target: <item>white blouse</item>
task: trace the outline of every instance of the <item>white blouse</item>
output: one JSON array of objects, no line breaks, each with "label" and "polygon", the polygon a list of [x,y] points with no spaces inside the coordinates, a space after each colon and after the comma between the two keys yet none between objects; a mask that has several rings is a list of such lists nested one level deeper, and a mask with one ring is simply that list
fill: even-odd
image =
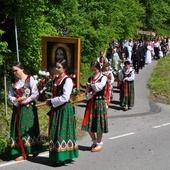
[{"label": "white blouse", "polygon": [[125,73],[125,74],[129,74],[131,71],[131,73],[130,77],[126,77],[125,80],[130,81],[134,81],[135,80],[135,76],[134,71],[132,67],[131,66],[129,70],[125,70],[124,67],[122,71],[120,71],[119,76],[119,80],[122,81],[123,79],[123,72],[122,72],[124,69]]},{"label": "white blouse", "polygon": [[110,74],[111,75],[111,79],[109,80],[112,80],[108,83],[111,84],[114,82],[114,77],[112,71],[106,71],[102,72],[104,74],[102,75],[106,75]]},{"label": "white blouse", "polygon": [[[71,93],[72,93],[73,86],[73,82],[71,78],[67,78],[63,87],[63,94],[61,96],[57,96],[57,97],[51,99],[52,106],[55,108],[69,101]],[[65,76],[60,83],[61,84],[65,77],[68,77],[66,76]]]},{"label": "white blouse", "polygon": [[[102,90],[106,84],[107,80],[107,77],[105,76],[101,73],[102,74],[99,73],[96,75],[95,75],[94,79],[98,77],[99,76],[98,80],[97,78],[95,82],[92,82],[91,87],[90,89],[88,86],[86,86],[85,93],[87,93],[86,97],[88,101],[90,99],[94,96],[94,93],[91,92],[91,88],[96,92],[98,92]],[[99,83],[98,81],[101,77],[101,81]],[[98,75],[100,74],[100,76]]]}]

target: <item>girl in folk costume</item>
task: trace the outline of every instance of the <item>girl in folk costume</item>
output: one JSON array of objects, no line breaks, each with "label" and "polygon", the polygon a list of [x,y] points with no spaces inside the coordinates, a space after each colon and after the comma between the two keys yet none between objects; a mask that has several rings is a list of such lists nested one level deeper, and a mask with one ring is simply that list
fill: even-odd
[{"label": "girl in folk costume", "polygon": [[119,80],[121,81],[120,94],[120,106],[122,106],[123,107],[125,111],[129,109],[134,106],[134,82],[135,76],[134,71],[131,66],[130,68],[130,63],[129,61],[125,61],[124,63],[124,67],[120,73],[119,74]]},{"label": "girl in folk costume", "polygon": [[50,118],[49,129],[49,141],[50,139],[49,148],[49,158],[56,164],[62,164],[62,165],[68,161],[78,157],[79,153],[78,152],[78,146],[77,142],[75,128],[76,130],[75,110],[73,104],[69,103],[71,93],[73,88],[73,83],[71,78],[70,78],[66,75],[67,67],[67,63],[65,59],[59,59],[56,63],[56,72],[59,76],[54,80],[53,91],[53,98],[49,99],[47,99],[47,105],[51,106]]},{"label": "girl in folk costume", "polygon": [[109,63],[105,63],[103,66],[102,70],[103,76],[104,74],[107,78],[107,81],[105,89],[106,103],[106,108],[108,109],[110,102],[111,97],[113,97],[112,94],[112,90],[114,79],[114,77],[112,71],[110,69],[110,65]]},{"label": "girl in folk costume", "polygon": [[15,76],[10,87],[9,94],[8,96],[13,105],[13,110],[11,122],[11,155],[18,155],[18,157],[14,160],[19,161],[24,160],[28,158],[28,154],[33,154],[33,157],[36,157],[41,149],[42,149],[42,144],[40,140],[39,131],[39,124],[38,120],[37,109],[35,106],[35,101],[39,93],[37,87],[36,82],[33,77],[24,73],[24,69],[23,65],[19,62],[15,62],[12,67],[12,70]]},{"label": "girl in folk costume", "polygon": [[107,133],[108,131],[108,122],[106,105],[105,98],[105,88],[107,80],[107,77],[102,74],[99,62],[97,61],[93,61],[90,66],[90,68],[92,72],[93,75],[88,80],[85,91],[87,99],[88,100],[85,112],[84,117],[82,124],[82,130],[84,130],[88,132],[93,142],[91,149],[92,152],[98,152],[102,150],[102,139],[103,133]]}]

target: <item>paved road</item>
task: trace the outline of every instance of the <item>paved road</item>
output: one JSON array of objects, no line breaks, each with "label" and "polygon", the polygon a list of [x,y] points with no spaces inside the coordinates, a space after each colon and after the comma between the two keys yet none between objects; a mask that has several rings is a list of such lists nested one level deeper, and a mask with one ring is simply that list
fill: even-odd
[{"label": "paved road", "polygon": [[[48,158],[48,152],[41,153],[37,158],[25,161],[19,162],[12,161],[4,163],[0,165],[0,169],[5,170],[10,170],[14,169],[21,170],[38,170],[36,169],[47,170],[57,168],[57,169],[68,170],[66,169],[73,170],[78,169],[85,170],[89,169],[90,170],[96,169],[97,170],[101,170],[105,169],[110,170],[170,170],[170,151],[170,143],[169,145],[170,137],[170,105],[161,104],[152,102],[148,100],[149,91],[146,87],[147,82],[154,67],[157,63],[157,61],[153,61],[151,65],[148,65],[136,75],[135,84],[135,107],[131,110],[125,112],[120,109],[118,101],[119,95],[115,87],[114,100],[108,110],[109,122],[109,133],[104,134],[103,140],[104,144],[103,147],[103,151],[98,153],[92,153],[88,150],[91,143],[89,136],[85,135],[82,139],[79,140],[79,148],[80,154],[79,158],[72,163],[61,167],[52,167],[52,165]],[[79,103],[76,107],[76,114],[82,119],[85,108],[85,103]]]}]

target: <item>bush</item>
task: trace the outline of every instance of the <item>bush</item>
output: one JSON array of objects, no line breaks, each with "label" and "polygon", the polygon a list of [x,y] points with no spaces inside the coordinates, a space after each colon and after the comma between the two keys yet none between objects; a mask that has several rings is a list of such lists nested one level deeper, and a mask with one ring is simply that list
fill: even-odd
[{"label": "bush", "polygon": [[1,119],[0,126],[0,132],[1,130],[0,137],[0,155],[8,151],[9,149],[10,144],[9,133],[9,124],[7,118],[4,116],[0,115],[0,121]]}]

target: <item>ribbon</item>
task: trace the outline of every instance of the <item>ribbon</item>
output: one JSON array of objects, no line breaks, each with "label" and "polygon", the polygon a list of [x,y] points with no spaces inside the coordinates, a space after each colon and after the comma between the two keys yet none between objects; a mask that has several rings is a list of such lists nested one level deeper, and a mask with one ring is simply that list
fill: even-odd
[{"label": "ribbon", "polygon": [[22,153],[22,155],[24,158],[28,158],[27,157],[24,147],[24,143],[23,143],[20,131],[20,109],[21,111],[20,106],[21,108],[20,104],[17,108],[17,121],[16,119],[17,129],[18,137],[21,149]]},{"label": "ribbon", "polygon": [[108,106],[110,102],[110,93],[109,95],[110,91],[110,85],[108,84],[106,84],[106,102]]},{"label": "ribbon", "polygon": [[88,121],[90,117],[91,111],[94,101],[94,97],[93,96],[87,105],[86,110],[84,116],[84,118],[82,124],[84,126],[86,126]]},{"label": "ribbon", "polygon": [[52,125],[52,121],[54,113],[54,109],[51,105],[51,108],[49,116],[49,122],[48,135],[49,139],[50,137],[50,130]]},{"label": "ribbon", "polygon": [[128,95],[128,83],[129,82],[125,81],[124,86],[124,94],[126,98]]}]

